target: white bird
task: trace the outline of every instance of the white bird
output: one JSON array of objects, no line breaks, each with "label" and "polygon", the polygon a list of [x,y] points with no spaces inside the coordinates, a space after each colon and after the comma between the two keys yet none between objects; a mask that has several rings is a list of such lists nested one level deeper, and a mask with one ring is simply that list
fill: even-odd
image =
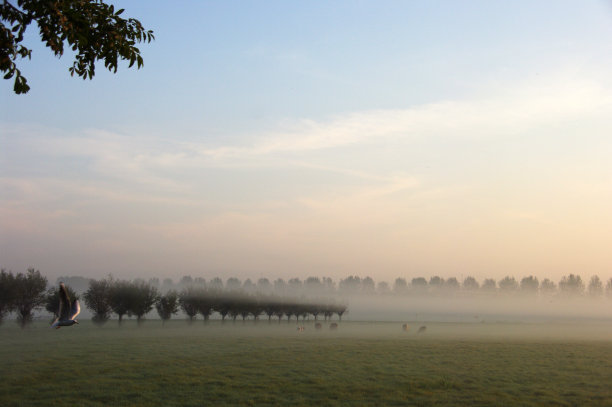
[{"label": "white bird", "polygon": [[77,299],[71,304],[69,296],[64,283],[60,283],[59,291],[59,295],[60,299],[58,316],[50,327],[58,329],[64,326],[71,326],[79,323],[75,318],[80,312],[80,305]]}]

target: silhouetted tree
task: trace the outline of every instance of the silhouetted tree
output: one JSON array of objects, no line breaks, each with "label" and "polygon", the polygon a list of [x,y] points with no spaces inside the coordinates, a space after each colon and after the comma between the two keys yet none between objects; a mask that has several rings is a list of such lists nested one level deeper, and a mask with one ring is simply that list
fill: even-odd
[{"label": "silhouetted tree", "polygon": [[563,295],[571,297],[575,296],[579,296],[583,294],[584,290],[584,283],[579,275],[570,274],[567,276],[563,276],[562,280],[559,283],[559,287],[560,291]]},{"label": "silhouetted tree", "polygon": [[14,283],[14,306],[17,313],[17,320],[23,329],[33,318],[33,311],[41,307],[45,304],[46,298],[45,294],[47,285],[47,279],[40,274],[40,271],[31,268],[25,273],[20,273],[15,276]]},{"label": "silhouetted tree", "polygon": [[196,298],[196,304],[198,312],[203,316],[204,322],[208,322],[211,314],[212,314],[215,302],[215,298],[210,291],[203,289],[195,289],[194,294]]},{"label": "silhouetted tree", "polygon": [[255,290],[256,286],[249,277],[243,283],[243,290],[248,293],[253,293]]},{"label": "silhouetted tree", "polygon": [[485,279],[481,288],[481,291],[491,293],[493,293],[497,291],[497,284],[495,280],[490,278],[489,279]]},{"label": "silhouetted tree", "polygon": [[450,277],[445,281],[444,286],[445,291],[450,292],[455,292],[459,290],[460,286],[459,282],[458,281],[455,277]]},{"label": "silhouetted tree", "polygon": [[411,287],[413,292],[420,294],[424,294],[426,293],[428,289],[428,285],[427,280],[423,277],[416,277],[411,280]]},{"label": "silhouetted tree", "polygon": [[540,293],[546,295],[551,295],[555,293],[557,289],[556,284],[551,280],[547,278],[546,278],[541,282],[540,287]]},{"label": "silhouetted tree", "polygon": [[520,288],[521,292],[526,294],[533,295],[537,294],[538,292],[539,287],[539,283],[538,279],[534,276],[530,275],[532,276],[523,277],[520,282]]},{"label": "silhouetted tree", "polygon": [[334,312],[338,315],[339,319],[340,321],[342,317],[342,316],[347,310],[347,306],[343,304],[339,304],[334,307]]},{"label": "silhouetted tree", "polygon": [[264,313],[265,306],[263,303],[259,301],[255,298],[254,298],[250,301],[249,306],[249,311],[252,316],[253,316],[254,320],[254,321],[258,321],[261,314]]},{"label": "silhouetted tree", "polygon": [[159,294],[158,290],[147,283],[143,281],[139,281],[130,284],[130,291],[128,315],[135,315],[137,319],[138,324],[141,324],[145,315],[151,311],[157,301]]},{"label": "silhouetted tree", "polygon": [[272,317],[276,315],[280,309],[280,305],[278,301],[274,300],[268,298],[263,300],[263,311],[268,317],[268,322],[271,323]]},{"label": "silhouetted tree", "polygon": [[310,293],[314,293],[321,292],[323,288],[323,285],[321,281],[318,277],[317,277],[312,276],[307,278],[304,282],[304,288],[310,292]]},{"label": "silhouetted tree", "polygon": [[288,282],[288,288],[293,294],[297,294],[298,293],[302,290],[303,286],[302,281],[298,278],[291,278]]},{"label": "silhouetted tree", "polygon": [[193,285],[197,287],[205,288],[207,287],[207,283],[204,277],[196,277],[193,282]]},{"label": "silhouetted tree", "polygon": [[278,294],[283,294],[287,289],[287,283],[281,278],[279,278],[275,280],[273,284],[274,286],[274,291]]},{"label": "silhouetted tree", "polygon": [[611,278],[607,281],[605,291],[606,289],[606,295],[607,297],[612,299],[612,278]]},{"label": "silhouetted tree", "polygon": [[266,278],[259,278],[257,282],[257,291],[261,293],[267,294],[271,292],[272,290],[272,285],[268,279]]},{"label": "silhouetted tree", "polygon": [[440,294],[444,286],[444,279],[438,276],[434,276],[430,278],[429,283],[430,292],[433,294]]},{"label": "silhouetted tree", "polygon": [[313,304],[309,306],[309,310],[310,312],[313,316],[315,321],[317,321],[318,317],[318,316],[323,310],[321,305],[319,304]]},{"label": "silhouetted tree", "polygon": [[159,296],[159,297],[155,305],[155,307],[163,323],[164,323],[172,317],[172,315],[177,313],[179,309],[179,298],[177,292],[172,290],[163,295]]},{"label": "silhouetted tree", "polygon": [[227,279],[225,286],[227,291],[239,291],[242,285],[239,279],[234,277]]},{"label": "silhouetted tree", "polygon": [[403,295],[407,293],[407,287],[408,289],[407,281],[403,278],[397,278],[394,282],[393,289],[394,293],[398,295]]},{"label": "silhouetted tree", "polygon": [[507,276],[498,282],[500,292],[507,293],[515,293],[519,286],[515,278],[510,276]]},{"label": "silhouetted tree", "polygon": [[92,320],[95,323],[101,325],[108,321],[110,314],[112,311],[111,303],[112,281],[109,277],[109,279],[97,280],[90,280],[89,286],[88,290],[84,293],[83,297],[86,307],[94,313]]},{"label": "silhouetted tree", "polygon": [[13,310],[15,300],[14,295],[16,290],[15,287],[15,276],[10,272],[8,272],[1,268],[0,273],[0,324],[3,322],[4,316]]},{"label": "silhouetted tree", "polygon": [[471,276],[469,276],[464,279],[463,284],[463,288],[465,291],[472,292],[479,290],[480,287],[479,284],[475,278]]},{"label": "silhouetted tree", "polygon": [[588,292],[590,297],[595,298],[601,297],[603,294],[604,289],[603,284],[599,277],[597,275],[593,275],[590,280],[588,287]]},{"label": "silhouetted tree", "polygon": [[376,286],[374,281],[370,276],[366,276],[361,283],[362,289],[362,293],[370,295],[375,293]]},{"label": "silhouetted tree", "polygon": [[109,300],[112,311],[118,315],[118,323],[121,324],[123,320],[123,316],[129,313],[132,299],[132,287],[130,282],[121,280],[116,281],[111,279],[110,295]]},{"label": "silhouetted tree", "polygon": [[335,292],[336,291],[336,287],[335,283],[332,278],[328,277],[323,277],[321,280],[325,291],[330,294]]},{"label": "silhouetted tree", "polygon": [[217,277],[216,277],[212,279],[211,279],[208,286],[213,290],[219,291],[223,290],[223,282],[221,278]]},{"label": "silhouetted tree", "polygon": [[341,293],[348,294],[355,294],[361,292],[362,282],[359,276],[349,276],[348,277],[339,281],[338,288]]},{"label": "silhouetted tree", "polygon": [[232,305],[231,300],[222,296],[218,297],[215,303],[213,308],[216,312],[220,314],[222,318],[222,321],[225,322],[225,319],[229,313],[232,307]]},{"label": "silhouetted tree", "polygon": [[198,306],[198,295],[196,290],[192,287],[187,287],[180,293],[179,298],[179,303],[180,307],[183,311],[188,317],[190,322],[194,320],[196,316],[199,311]]}]

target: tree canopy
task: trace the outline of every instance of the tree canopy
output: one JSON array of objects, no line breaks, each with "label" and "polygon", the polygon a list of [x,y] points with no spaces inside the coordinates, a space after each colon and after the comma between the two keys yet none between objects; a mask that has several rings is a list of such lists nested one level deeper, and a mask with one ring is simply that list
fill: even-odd
[{"label": "tree canopy", "polygon": [[4,79],[14,78],[14,93],[19,94],[27,93],[30,88],[26,79],[17,67],[17,61],[25,58],[31,59],[32,50],[23,44],[25,31],[32,22],[37,24],[41,40],[58,58],[64,54],[66,44],[75,54],[73,64],[69,69],[71,76],[76,75],[84,79],[92,79],[95,74],[95,63],[102,60],[106,69],[116,73],[119,60],[129,61],[129,67],[136,65],[138,69],[144,65],[139,49],[135,46],[137,42],[151,42],[154,38],[153,31],[145,29],[139,21],[133,18],[121,18],[124,9],[115,10],[114,6],[107,4],[101,0],[56,0],[52,1],[40,0],[1,0],[0,5],[0,70],[4,75]]}]

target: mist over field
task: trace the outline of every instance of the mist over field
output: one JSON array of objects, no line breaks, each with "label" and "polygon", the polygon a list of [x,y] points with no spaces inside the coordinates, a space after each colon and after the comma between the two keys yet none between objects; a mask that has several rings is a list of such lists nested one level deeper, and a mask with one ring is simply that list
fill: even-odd
[{"label": "mist over field", "polygon": [[478,0],[188,1],[146,0],[0,0],[0,187],[0,407],[214,406],[289,406],[304,407],[433,406],[612,407],[612,2],[608,0]]},{"label": "mist over field", "polygon": [[[369,277],[350,276],[337,282],[329,278],[310,277],[302,281],[297,278],[271,281],[263,277],[256,281],[233,277],[226,280],[186,276],[177,281],[168,278],[133,281],[152,289],[161,296],[174,291],[179,297],[189,295],[191,289],[211,302],[228,301],[260,303],[257,313],[251,304],[245,312],[236,313],[239,322],[250,324],[256,322],[265,328],[269,319],[276,324],[306,324],[312,328],[315,321],[337,321],[341,318],[332,309],[340,305],[347,309],[342,314],[342,322],[383,322],[394,323],[396,328],[407,322],[414,328],[424,325],[437,324],[441,326],[471,326],[467,332],[493,333],[491,326],[503,327],[509,324],[525,324],[535,331],[537,326],[563,326],[570,327],[574,325],[612,326],[612,301],[609,286],[595,276],[585,285],[579,275],[571,275],[563,278],[557,285],[548,279],[541,283],[533,275],[517,281],[509,276],[497,282],[489,278],[482,284],[468,276],[461,284],[454,279],[445,280],[434,276],[428,283],[424,278],[415,278],[409,283],[399,277],[392,285],[382,281],[377,284]],[[50,284],[51,290],[62,280],[82,298],[89,289],[91,280],[87,278],[66,276],[58,278],[55,284]],[[309,308],[301,311],[270,309],[268,316],[265,312],[266,304],[301,304]],[[567,332],[558,336],[585,336],[589,330],[569,327]],[[205,317],[213,322],[223,317],[212,304]],[[159,316],[154,308],[143,317],[152,321],[157,320]],[[187,319],[183,307],[171,319]],[[90,311],[84,306],[80,319],[92,318]],[[329,315],[324,314],[325,307],[332,307]],[[554,332],[541,327],[541,334]],[[203,317],[196,312],[194,323]],[[122,282],[106,278],[97,281]],[[45,318],[45,313],[39,313],[39,318]],[[318,308],[318,315],[311,313]],[[522,327],[521,332],[528,332]]]}]

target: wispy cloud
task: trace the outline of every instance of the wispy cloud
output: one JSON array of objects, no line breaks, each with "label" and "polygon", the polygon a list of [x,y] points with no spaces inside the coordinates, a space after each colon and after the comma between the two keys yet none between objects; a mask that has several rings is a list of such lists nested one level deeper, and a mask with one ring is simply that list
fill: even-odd
[{"label": "wispy cloud", "polygon": [[463,101],[448,101],[401,109],[375,110],[352,113],[335,117],[322,121],[304,120],[288,125],[286,129],[260,135],[260,141],[250,146],[203,148],[194,147],[200,156],[215,162],[257,156],[331,149],[362,143],[383,143],[400,139],[404,141],[432,137],[448,137],[469,139],[488,138],[518,134],[541,126],[556,125],[608,114],[612,108],[612,98],[608,89],[599,82],[580,79],[570,80],[561,76],[539,83],[531,83],[501,89],[495,96]]}]

